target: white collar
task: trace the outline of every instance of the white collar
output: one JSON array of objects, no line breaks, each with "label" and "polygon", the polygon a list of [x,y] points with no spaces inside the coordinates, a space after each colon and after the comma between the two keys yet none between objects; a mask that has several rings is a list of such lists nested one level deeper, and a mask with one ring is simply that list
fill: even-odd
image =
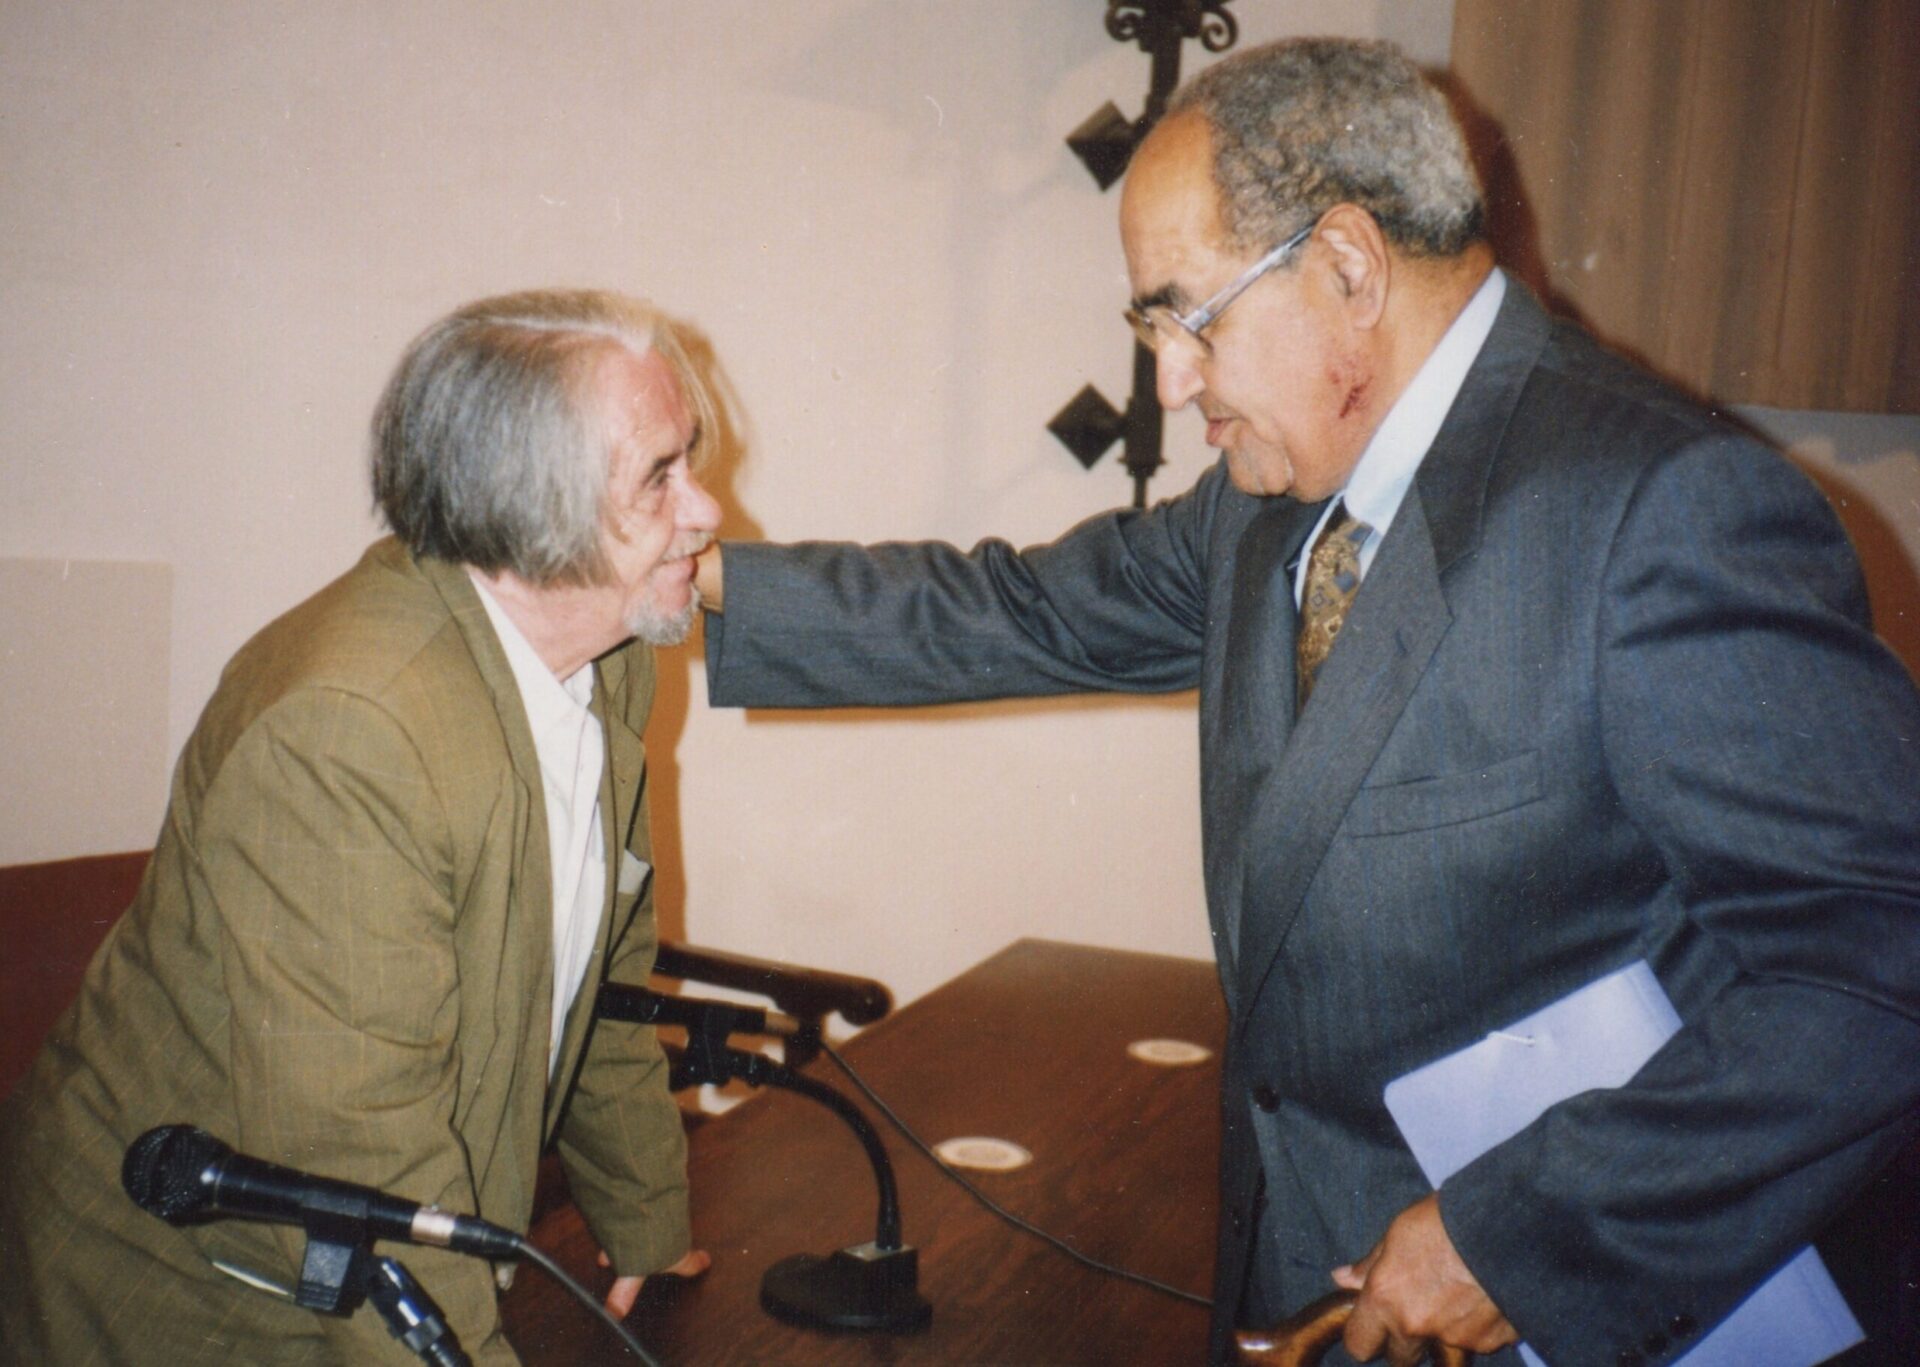
[{"label": "white collar", "polygon": [[577,731],[591,702],[594,683],[591,663],[584,665],[564,681],[558,679],[502,607],[479,574],[469,569],[469,574],[506,655],[538,748],[546,737],[565,725]]},{"label": "white collar", "polygon": [[1356,465],[1341,496],[1349,511],[1383,537],[1488,337],[1507,289],[1504,273],[1495,268],[1464,307],[1387,414]]}]

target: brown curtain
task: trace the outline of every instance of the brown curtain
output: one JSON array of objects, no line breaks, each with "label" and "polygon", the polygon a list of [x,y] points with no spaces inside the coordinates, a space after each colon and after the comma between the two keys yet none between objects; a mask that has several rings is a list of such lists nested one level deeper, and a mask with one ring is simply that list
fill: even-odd
[{"label": "brown curtain", "polygon": [[1456,0],[1452,69],[1488,186],[1492,231],[1503,261],[1555,307],[1697,392],[1723,402],[1876,412],[1920,413],[1920,4],[1913,0]]}]

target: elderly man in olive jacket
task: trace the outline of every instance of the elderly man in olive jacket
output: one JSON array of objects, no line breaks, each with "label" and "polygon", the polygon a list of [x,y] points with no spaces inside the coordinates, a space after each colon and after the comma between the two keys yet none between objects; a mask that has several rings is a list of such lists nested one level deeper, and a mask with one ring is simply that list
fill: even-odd
[{"label": "elderly man in olive jacket", "polygon": [[[189,1121],[256,1156],[523,1229],[542,1147],[556,1137],[573,1191],[618,1275],[609,1304],[624,1312],[646,1273],[705,1266],[689,1249],[682,1135],[651,1029],[592,1022],[597,983],[645,976],[655,955],[642,734],[655,686],[650,643],[682,640],[693,611],[689,557],[711,537],[718,511],[692,473],[711,405],[665,321],[637,302],[605,293],[537,293],[480,301],[439,322],[413,343],[376,415],[372,479],[393,532],[345,575],[257,635],[230,664],[180,760],[159,844],[135,903],[98,953],[80,993],[0,1120],[0,1353],[11,1363],[408,1361],[372,1311],[332,1319],[263,1293],[215,1267],[216,1261],[284,1286],[299,1279],[301,1231],[232,1219],[176,1229],[134,1207],[118,1182],[126,1145],[151,1126]],[[412,1248],[405,1259],[476,1361],[511,1363],[486,1262]]]}]

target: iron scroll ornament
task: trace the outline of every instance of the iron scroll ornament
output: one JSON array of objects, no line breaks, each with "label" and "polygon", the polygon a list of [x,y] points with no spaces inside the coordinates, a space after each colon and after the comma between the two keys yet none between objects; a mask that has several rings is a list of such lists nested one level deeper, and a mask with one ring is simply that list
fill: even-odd
[{"label": "iron scroll ornament", "polygon": [[1230,0],[1187,0],[1174,4],[1155,4],[1148,0],[1108,0],[1108,10],[1105,20],[1106,31],[1117,41],[1130,42],[1140,38],[1143,27],[1160,19],[1163,14],[1179,25],[1182,37],[1198,39],[1209,52],[1220,53],[1232,47],[1238,39],[1238,23],[1224,7]]},{"label": "iron scroll ornament", "polygon": [[[1238,24],[1226,7],[1230,0],[1108,0],[1105,28],[1115,41],[1136,42],[1152,59],[1149,91],[1141,117],[1130,122],[1109,100],[1065,139],[1103,191],[1119,180],[1135,148],[1159,120],[1179,80],[1179,60],[1183,41],[1198,41],[1207,52],[1222,53],[1238,41]],[[1154,354],[1136,341],[1133,356],[1132,393],[1122,413],[1088,383],[1048,424],[1049,431],[1089,470],[1116,441],[1123,441],[1122,462],[1134,483],[1133,507],[1145,508],[1147,482],[1162,465],[1163,412],[1156,397]]]}]

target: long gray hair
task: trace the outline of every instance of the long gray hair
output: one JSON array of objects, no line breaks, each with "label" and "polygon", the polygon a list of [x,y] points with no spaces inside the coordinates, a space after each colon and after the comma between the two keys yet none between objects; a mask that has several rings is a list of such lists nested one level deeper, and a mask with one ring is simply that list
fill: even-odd
[{"label": "long gray hair", "polygon": [[608,573],[602,546],[610,452],[608,427],[591,387],[597,361],[609,345],[662,356],[680,381],[706,447],[715,431],[712,395],[690,365],[671,322],[646,302],[607,291],[547,290],[506,295],[471,303],[431,326],[410,345],[388,384],[373,416],[371,471],[374,501],[390,527],[411,550],[493,573],[506,570],[535,585],[596,583]]},{"label": "long gray hair", "polygon": [[1460,130],[1441,92],[1391,43],[1299,38],[1253,48],[1211,66],[1174,95],[1168,113],[1191,109],[1207,118],[1214,136],[1214,175],[1230,245],[1249,251],[1269,249],[1341,202],[1353,203],[1371,213],[1390,242],[1411,254],[1451,256],[1483,235],[1483,198]]}]

